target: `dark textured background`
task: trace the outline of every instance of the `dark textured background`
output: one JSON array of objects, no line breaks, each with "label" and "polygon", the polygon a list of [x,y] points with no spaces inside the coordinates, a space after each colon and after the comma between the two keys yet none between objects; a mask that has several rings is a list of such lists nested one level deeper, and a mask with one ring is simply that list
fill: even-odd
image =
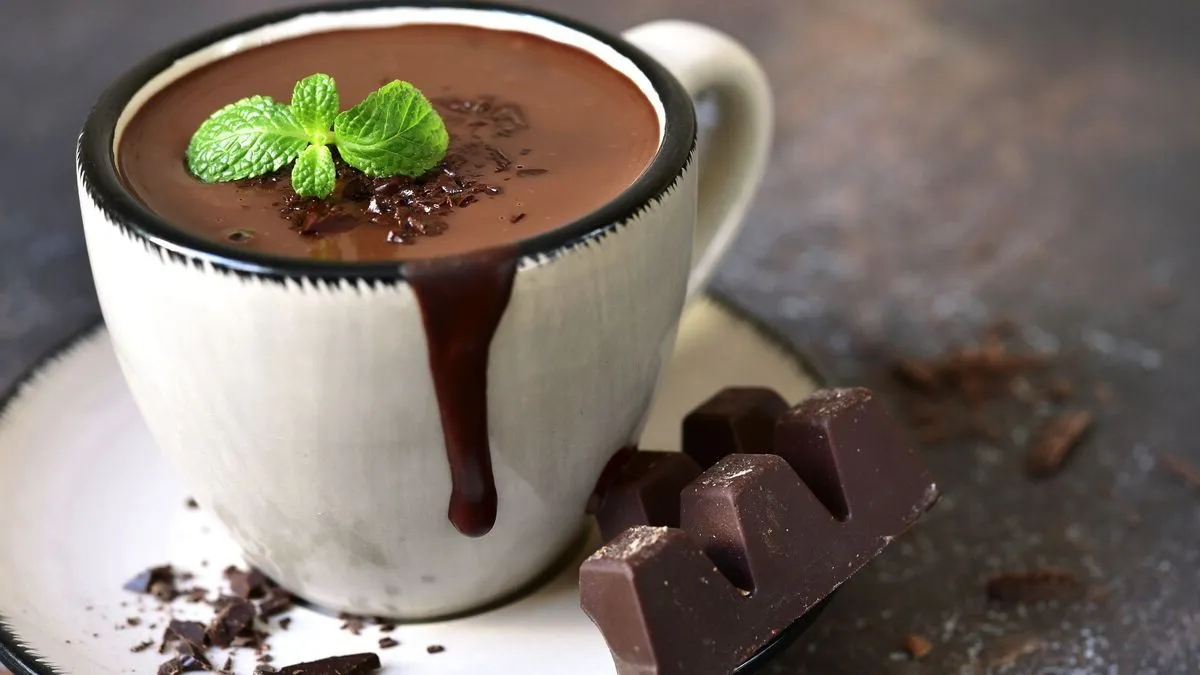
[{"label": "dark textured background", "polygon": [[[777,89],[779,130],[771,170],[747,229],[717,281],[720,290],[783,333],[837,377],[894,392],[883,367],[892,354],[930,354],[974,335],[993,318],[1014,317],[1033,346],[1058,351],[1080,381],[1112,384],[1117,395],[1100,409],[1097,430],[1062,476],[1046,484],[1028,484],[1012,451],[968,442],[925,452],[948,495],[925,524],[847,586],[816,629],[782,659],[774,672],[824,674],[1021,672],[1062,675],[1162,674],[1200,672],[1200,497],[1157,466],[1164,451],[1200,460],[1195,428],[1200,381],[1193,348],[1200,310],[1191,293],[1200,283],[1200,84],[1200,4],[1186,0],[738,0],[545,0],[536,2],[617,30],[652,18],[683,17],[709,22],[748,42],[763,60]],[[72,143],[88,107],[103,86],[133,61],[194,31],[283,1],[40,0],[5,3],[0,13],[0,313],[0,384],[96,313],[78,222],[72,172]],[[1089,580],[1104,597],[1093,603],[1010,609],[987,606],[981,584],[993,572],[1043,564],[1062,565]],[[898,650],[909,632],[924,634],[936,644],[927,659],[911,663]]]}]

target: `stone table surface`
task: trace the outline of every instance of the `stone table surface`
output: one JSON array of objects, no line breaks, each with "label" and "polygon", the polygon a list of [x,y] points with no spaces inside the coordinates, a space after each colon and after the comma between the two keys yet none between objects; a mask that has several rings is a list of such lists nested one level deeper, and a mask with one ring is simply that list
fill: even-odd
[{"label": "stone table surface", "polygon": [[[770,172],[744,233],[716,281],[719,290],[805,350],[836,380],[875,386],[900,403],[886,366],[895,355],[930,355],[978,336],[983,325],[1011,317],[1030,346],[1057,352],[1077,380],[1111,387],[1094,432],[1060,477],[1036,485],[1024,479],[1013,443],[962,442],[924,449],[947,498],[919,528],[848,585],[813,631],[779,660],[772,672],[832,675],[1015,672],[1092,675],[1200,672],[1200,495],[1160,467],[1164,452],[1200,462],[1200,445],[1190,433],[1200,397],[1195,331],[1200,327],[1200,306],[1186,289],[1200,287],[1200,40],[1200,4],[1183,0],[892,0],[607,0],[541,0],[536,6],[559,9],[615,31],[654,18],[679,17],[711,22],[747,42],[763,61],[777,90],[778,133]],[[80,233],[71,161],[75,135],[90,104],[104,85],[133,61],[194,31],[284,1],[218,0],[203,2],[43,0],[8,4],[0,28],[0,148],[0,384],[7,382],[51,344],[94,318],[97,311]],[[982,586],[993,573],[1044,565],[1067,567],[1099,591],[1091,601],[1015,608],[987,605]],[[909,632],[929,638],[933,652],[913,662],[900,649]],[[1019,441],[1030,431],[1019,425],[1010,432]]]}]

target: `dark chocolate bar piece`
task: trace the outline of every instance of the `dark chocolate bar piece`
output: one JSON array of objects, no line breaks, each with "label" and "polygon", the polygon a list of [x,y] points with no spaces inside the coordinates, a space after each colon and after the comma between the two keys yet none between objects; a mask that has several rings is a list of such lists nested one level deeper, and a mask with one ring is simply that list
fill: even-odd
[{"label": "dark chocolate bar piece", "polygon": [[701,468],[688,456],[680,452],[637,451],[612,473],[594,511],[604,541],[610,540],[628,528],[638,525],[656,525],[678,527],[680,522],[680,492],[701,474]]},{"label": "dark chocolate bar piece", "polygon": [[731,387],[722,390],[688,414],[682,423],[682,439],[683,451],[691,456],[704,469],[710,468],[727,455],[734,453],[773,453],[775,421],[788,410],[788,403],[775,391],[760,387]]},{"label": "dark chocolate bar piece", "polygon": [[773,429],[773,454],[728,454],[681,493],[680,528],[645,525],[627,529],[586,560],[581,569],[581,604],[605,636],[620,675],[726,675],[841,585],[908,528],[936,501],[937,488],[879,402],[866,389],[821,390],[779,417]]}]

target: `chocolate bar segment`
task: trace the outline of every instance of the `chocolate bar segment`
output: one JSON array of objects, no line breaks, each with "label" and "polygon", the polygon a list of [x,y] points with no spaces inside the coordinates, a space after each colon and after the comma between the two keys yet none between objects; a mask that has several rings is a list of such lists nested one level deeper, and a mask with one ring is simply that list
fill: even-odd
[{"label": "chocolate bar segment", "polygon": [[611,540],[628,528],[639,525],[649,525],[678,527],[680,523],[680,492],[702,473],[700,467],[688,456],[678,452],[638,451],[613,472],[601,494],[597,497],[598,503],[593,510],[604,541]]},{"label": "chocolate bar segment", "polygon": [[773,451],[775,421],[789,408],[787,403],[775,390],[759,387],[730,387],[722,390],[688,414],[682,423],[682,443],[684,452],[688,454],[704,469],[711,467],[727,455],[735,453],[769,453]]},{"label": "chocolate bar segment", "polygon": [[[887,511],[887,505],[899,507],[909,494],[923,489],[929,484],[927,475],[911,471],[917,456],[907,447],[901,430],[869,390],[864,388],[821,389],[781,416],[775,430],[775,452],[785,459],[835,517],[844,521],[865,510]],[[894,449],[884,453],[883,448]]]},{"label": "chocolate bar segment", "polygon": [[727,675],[842,584],[920,517],[936,501],[936,487],[878,401],[865,389],[822,390],[782,416],[774,431],[775,454],[729,454],[681,493],[681,528],[637,527],[625,531],[589,558],[581,567],[581,605],[604,634],[620,675]]},{"label": "chocolate bar segment", "polygon": [[810,551],[819,551],[824,541],[837,534],[837,523],[784,460],[778,455],[729,455],[682,492],[682,525],[729,581],[739,588],[752,593],[785,594],[791,590],[791,566],[796,563],[796,543]]}]

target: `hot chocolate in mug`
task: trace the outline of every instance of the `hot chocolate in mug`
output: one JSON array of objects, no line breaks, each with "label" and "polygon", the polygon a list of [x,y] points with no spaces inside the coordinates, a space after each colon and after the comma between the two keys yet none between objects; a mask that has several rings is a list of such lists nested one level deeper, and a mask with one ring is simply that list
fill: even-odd
[{"label": "hot chocolate in mug", "polygon": [[[264,15],[190,39],[136,67],[104,94],[87,121],[78,148],[78,181],[85,236],[101,307],[126,381],[149,430],[197,500],[224,523],[251,563],[303,598],[335,610],[400,619],[429,619],[488,605],[532,582],[579,538],[592,488],[614,452],[635,442],[662,370],[669,360],[682,308],[705,284],[739,227],[764,169],[771,133],[771,98],[763,72],[743,46],[711,28],[679,21],[648,23],[618,37],[568,19],[504,5],[375,2],[332,5]],[[121,179],[119,150],[122,134],[137,111],[162,88],[209,64],[256,47],[325,32],[409,25],[469,26],[534,35],[585,52],[630,80],[653,109],[660,138],[652,158],[628,188],[579,219],[505,245],[426,260],[351,262],[286,257],[227,245],[190,234],[146,207]],[[720,118],[698,156],[694,96],[714,93]]]}]

